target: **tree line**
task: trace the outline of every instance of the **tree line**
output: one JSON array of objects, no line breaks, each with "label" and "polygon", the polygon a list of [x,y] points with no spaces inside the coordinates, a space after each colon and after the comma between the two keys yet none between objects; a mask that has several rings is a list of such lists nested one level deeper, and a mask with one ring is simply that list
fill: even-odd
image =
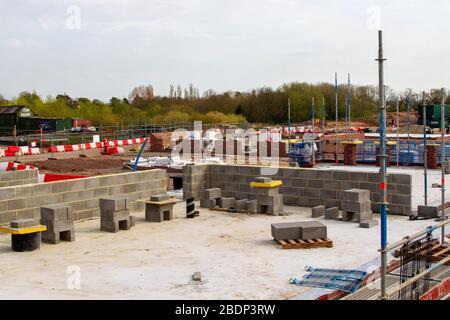
[{"label": "tree line", "polygon": [[[327,83],[312,84],[303,82],[285,83],[278,88],[262,87],[246,92],[228,92],[218,93],[213,90],[208,90],[200,94],[200,90],[191,84],[187,88],[171,85],[167,96],[155,96],[152,85],[145,85],[134,88],[126,98],[113,97],[107,102],[96,99],[80,98],[73,98],[65,94],[43,98],[35,92],[23,92],[13,99],[7,100],[0,95],[0,105],[27,105],[41,117],[66,117],[90,119],[96,125],[113,125],[130,122],[151,123],[189,122],[199,120],[205,123],[237,123],[244,122],[273,124],[278,123],[287,123],[288,115],[288,100],[290,104],[291,122],[303,122],[311,120],[312,112],[312,97],[315,101],[315,117],[333,121],[336,117],[335,104],[335,88],[333,84]],[[351,119],[378,119],[378,90],[376,86],[350,85]],[[399,93],[386,86],[386,100],[391,112],[395,110],[396,100],[399,99],[401,112],[407,110],[407,96],[412,110],[417,110],[423,94],[409,90]],[[338,85],[338,119],[344,119],[347,102],[348,85]],[[427,103],[440,104],[440,90],[436,89],[426,93]],[[445,102],[450,103],[450,97]]]}]

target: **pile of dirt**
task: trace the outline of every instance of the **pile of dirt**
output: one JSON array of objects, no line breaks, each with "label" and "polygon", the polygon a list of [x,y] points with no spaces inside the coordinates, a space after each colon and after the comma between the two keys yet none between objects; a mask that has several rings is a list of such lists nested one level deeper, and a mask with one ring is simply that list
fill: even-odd
[{"label": "pile of dirt", "polygon": [[40,172],[55,173],[77,173],[91,176],[121,172],[124,159],[116,158],[109,158],[107,159],[100,157],[98,158],[78,158],[54,160],[34,161],[26,163],[28,164],[37,167]]}]

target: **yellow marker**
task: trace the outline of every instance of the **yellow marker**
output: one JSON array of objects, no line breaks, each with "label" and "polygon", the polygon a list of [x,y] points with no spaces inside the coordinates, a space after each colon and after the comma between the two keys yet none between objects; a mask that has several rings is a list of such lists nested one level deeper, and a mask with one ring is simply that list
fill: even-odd
[{"label": "yellow marker", "polygon": [[250,187],[255,188],[273,188],[281,186],[283,184],[282,181],[274,181],[270,183],[264,183],[252,182],[250,183]]},{"label": "yellow marker", "polygon": [[4,226],[0,226],[0,231],[3,232],[11,234],[19,235],[24,234],[29,234],[38,232],[42,232],[47,230],[47,227],[43,225],[40,225],[31,227],[26,228],[22,228],[18,229]]},{"label": "yellow marker", "polygon": [[[387,144],[386,145],[390,146],[398,144],[395,142],[397,141],[389,141],[385,143]],[[374,143],[375,145],[379,145],[380,143],[379,141],[375,141]]]}]

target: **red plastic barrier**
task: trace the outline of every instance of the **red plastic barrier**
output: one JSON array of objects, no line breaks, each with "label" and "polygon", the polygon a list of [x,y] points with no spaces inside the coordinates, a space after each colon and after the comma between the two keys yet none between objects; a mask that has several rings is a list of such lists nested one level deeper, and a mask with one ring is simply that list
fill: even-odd
[{"label": "red plastic barrier", "polygon": [[69,180],[78,179],[82,178],[86,178],[86,176],[67,175],[61,174],[45,174],[44,178],[44,182],[51,182]]},{"label": "red plastic barrier", "polygon": [[64,145],[64,151],[67,152],[72,152],[73,150],[73,146],[71,145]]}]

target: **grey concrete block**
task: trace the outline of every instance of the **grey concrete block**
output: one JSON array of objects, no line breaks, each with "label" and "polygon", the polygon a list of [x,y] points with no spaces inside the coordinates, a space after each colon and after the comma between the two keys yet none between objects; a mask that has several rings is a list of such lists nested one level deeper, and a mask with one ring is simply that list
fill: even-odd
[{"label": "grey concrete block", "polygon": [[343,192],[342,193],[342,199],[343,201],[352,202],[361,202],[370,201],[370,192],[369,190],[357,189],[350,189]]},{"label": "grey concrete block", "polygon": [[124,210],[128,208],[128,202],[126,198],[120,197],[111,197],[109,198],[101,198],[100,201],[100,210],[109,210],[113,211]]},{"label": "grey concrete block", "polygon": [[357,202],[353,202],[343,201],[342,204],[342,209],[345,211],[357,213],[366,212],[371,210],[371,201]]},{"label": "grey concrete block", "polygon": [[255,200],[248,200],[246,203],[246,211],[250,213],[256,213],[257,209],[257,201]]},{"label": "grey concrete block", "polygon": [[435,218],[437,218],[439,215],[439,206],[429,206],[419,205],[418,208],[418,215],[422,217]]},{"label": "grey concrete block", "polygon": [[339,219],[339,208],[337,207],[333,207],[331,208],[327,208],[325,211],[325,219],[332,219],[336,220]]},{"label": "grey concrete block", "polygon": [[101,219],[105,221],[117,221],[129,219],[130,213],[131,212],[127,209],[117,211],[113,211],[109,209],[105,210],[101,210],[100,213]]},{"label": "grey concrete block", "polygon": [[222,197],[221,199],[220,197],[219,206],[220,208],[233,209],[235,208],[235,201],[236,201],[234,197]]},{"label": "grey concrete block", "polygon": [[410,206],[412,201],[411,195],[391,195],[390,198],[390,203],[404,205]]},{"label": "grey concrete block", "polygon": [[42,232],[41,236],[42,238],[42,242],[54,244],[58,244],[61,240],[71,242],[75,241],[75,232],[73,226],[72,227],[72,228],[65,230],[61,231],[51,232],[45,231],[47,232]]},{"label": "grey concrete block", "polygon": [[271,225],[271,231],[272,237],[276,240],[289,240],[300,239],[301,233],[301,223],[299,222],[291,222],[289,223],[276,223]]},{"label": "grey concrete block", "polygon": [[212,189],[207,189],[203,190],[202,197],[204,199],[212,200],[213,199],[221,198],[222,196],[222,190],[219,188],[210,188]]},{"label": "grey concrete block", "polygon": [[119,231],[119,222],[117,221],[105,221],[101,220],[100,223],[100,229],[103,231],[109,232],[116,233]]},{"label": "grey concrete block", "polygon": [[153,195],[150,197],[150,201],[152,201],[159,202],[164,201],[169,199],[169,195],[167,194],[156,194],[158,195]]},{"label": "grey concrete block", "polygon": [[217,201],[213,199],[213,200],[204,199],[200,199],[200,207],[203,208],[212,208],[216,207],[217,203]]},{"label": "grey concrete block", "polygon": [[192,279],[193,281],[197,282],[201,282],[202,280],[202,276],[200,272],[194,272]]},{"label": "grey concrete block", "polygon": [[8,200],[7,203],[7,210],[10,211],[18,210],[26,208],[26,199],[16,199],[12,200]]},{"label": "grey concrete block", "polygon": [[235,209],[238,211],[245,211],[247,207],[247,203],[248,199],[239,199],[241,200],[236,200],[235,203]]},{"label": "grey concrete block", "polygon": [[35,226],[40,225],[40,221],[41,220],[33,218],[35,219],[27,219],[15,220],[10,222],[10,227],[13,228],[19,229],[31,227]]},{"label": "grey concrete block", "polygon": [[360,224],[360,228],[363,228],[367,229],[372,228],[378,225],[378,221],[376,220],[364,220],[366,221],[361,221]]},{"label": "grey concrete block", "polygon": [[41,219],[48,220],[58,221],[61,220],[73,220],[73,211],[72,207],[67,205],[58,204],[56,205],[51,205],[43,207],[40,208],[40,211]]},{"label": "grey concrete block", "polygon": [[358,223],[362,221],[371,220],[372,218],[372,211],[361,212],[359,213],[343,211],[343,221],[354,221],[358,222]]},{"label": "grey concrete block", "polygon": [[319,222],[315,221],[309,221],[307,222],[302,222],[301,225],[300,230],[301,228],[301,234],[299,239],[304,240],[316,239],[320,239],[327,238],[327,227],[323,224]]},{"label": "grey concrete block", "polygon": [[325,206],[320,205],[322,206],[317,206],[312,208],[312,218],[316,218],[321,217],[325,215]]},{"label": "grey concrete block", "polygon": [[254,182],[259,183],[271,183],[272,181],[273,180],[269,177],[256,177],[254,180]]}]

